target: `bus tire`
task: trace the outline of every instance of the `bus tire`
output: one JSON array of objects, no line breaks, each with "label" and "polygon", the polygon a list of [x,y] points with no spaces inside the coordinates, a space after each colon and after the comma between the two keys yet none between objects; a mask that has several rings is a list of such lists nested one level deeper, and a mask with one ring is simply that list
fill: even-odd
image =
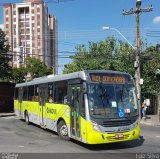
[{"label": "bus tire", "polygon": [[62,119],[58,124],[57,129],[58,134],[62,139],[66,140],[70,140],[70,139],[68,135],[68,128],[66,124]]},{"label": "bus tire", "polygon": [[28,112],[26,110],[25,112],[25,122],[29,125],[30,124]]}]

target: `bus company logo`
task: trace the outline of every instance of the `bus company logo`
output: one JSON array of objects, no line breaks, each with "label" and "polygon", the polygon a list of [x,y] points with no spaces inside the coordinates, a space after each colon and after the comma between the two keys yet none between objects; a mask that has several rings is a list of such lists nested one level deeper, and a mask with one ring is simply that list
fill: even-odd
[{"label": "bus company logo", "polygon": [[50,114],[48,113],[52,114],[56,114],[56,109],[47,108],[47,113]]}]

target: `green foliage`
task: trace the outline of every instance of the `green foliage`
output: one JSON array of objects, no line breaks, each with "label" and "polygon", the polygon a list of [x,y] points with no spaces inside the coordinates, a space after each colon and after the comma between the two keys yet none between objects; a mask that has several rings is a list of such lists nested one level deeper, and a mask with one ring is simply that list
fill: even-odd
[{"label": "green foliage", "polygon": [[32,79],[35,78],[47,75],[52,74],[52,70],[51,68],[47,68],[47,66],[38,59],[34,58],[28,57],[26,59],[26,68],[27,72],[31,74],[31,77]]},{"label": "green foliage", "polygon": [[13,68],[12,75],[12,80],[16,83],[26,82],[25,81],[28,75],[31,75],[30,80],[33,80],[31,79],[36,78],[51,74],[52,74],[52,70],[51,68],[47,68],[47,66],[38,59],[29,57],[27,57],[26,60],[26,68],[23,67],[19,68]]},{"label": "green foliage", "polygon": [[6,54],[9,50],[9,46],[5,44],[6,40],[5,41],[5,36],[4,32],[0,29],[0,78],[4,80],[4,79],[8,79],[10,77],[11,73],[11,67],[9,65],[10,58],[7,56],[6,55]]},{"label": "green foliage", "polygon": [[[93,42],[89,42],[89,46],[88,50],[84,45],[81,45],[76,48],[78,52],[76,55],[71,57],[71,59],[74,61],[69,64],[65,65],[64,72],[62,73],[68,73],[76,71],[85,70],[90,70],[111,69],[115,69],[121,71],[129,72],[129,73],[133,74],[134,70],[133,66],[134,61],[133,56],[133,49],[125,43],[120,42],[122,41],[118,41],[113,37],[109,37],[104,41],[96,42],[98,43]],[[132,67],[129,66],[131,66],[132,64]]]},{"label": "green foliage", "polygon": [[20,83],[25,82],[25,76],[27,75],[27,71],[25,67],[24,69],[23,67],[21,68],[13,68],[12,71],[12,80],[16,83]]},{"label": "green foliage", "polygon": [[152,46],[147,48],[144,53],[141,62],[142,60],[141,71],[141,76],[144,80],[144,85],[142,85],[142,94],[145,96],[149,97],[151,95],[156,95],[159,91],[160,93],[160,80],[156,75],[156,70],[160,68],[160,45],[157,44],[156,46]]}]

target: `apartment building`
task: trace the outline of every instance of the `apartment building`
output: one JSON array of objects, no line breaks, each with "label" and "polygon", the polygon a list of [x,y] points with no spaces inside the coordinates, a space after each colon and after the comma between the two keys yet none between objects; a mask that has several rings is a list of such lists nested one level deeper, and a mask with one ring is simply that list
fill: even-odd
[{"label": "apartment building", "polygon": [[12,3],[6,4],[4,6],[4,29],[6,36],[6,38],[10,46],[10,51],[13,52],[13,57],[12,66],[17,68],[22,67],[20,66],[25,67],[25,59],[27,56],[34,57],[41,60],[43,62],[49,67],[53,67],[54,73],[55,74],[57,74],[57,66],[56,68],[58,62],[57,55],[57,25],[56,18],[55,16],[48,13],[48,8],[44,1],[42,0],[25,0],[24,2],[20,3],[10,4]]}]

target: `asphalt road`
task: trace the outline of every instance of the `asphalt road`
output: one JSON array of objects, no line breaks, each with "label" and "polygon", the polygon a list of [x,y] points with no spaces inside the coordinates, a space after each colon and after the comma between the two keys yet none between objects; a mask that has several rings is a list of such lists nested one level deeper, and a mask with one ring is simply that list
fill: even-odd
[{"label": "asphalt road", "polygon": [[[160,159],[160,127],[147,126],[141,125],[141,139],[139,140],[120,143],[107,144],[90,146],[90,145],[83,144],[73,140],[69,141],[65,141],[59,138],[57,134],[47,130],[44,130],[39,127],[35,125],[28,125],[24,122],[18,119],[14,116],[10,117],[0,117],[0,153],[2,153],[0,157],[4,159],[8,153],[12,153],[9,155],[14,155],[20,153],[18,158],[12,156],[10,157],[18,159],[22,157],[27,159],[32,157],[33,158],[39,158],[39,159],[43,158],[47,159],[55,157],[56,158],[65,158],[63,159],[73,158],[80,159],[78,158],[88,159],[93,158],[91,159],[98,158],[106,158],[104,159],[111,158],[109,159],[116,158],[120,159],[123,158],[143,158],[144,156],[147,158],[156,158]],[[22,154],[26,152],[28,154]]]}]

